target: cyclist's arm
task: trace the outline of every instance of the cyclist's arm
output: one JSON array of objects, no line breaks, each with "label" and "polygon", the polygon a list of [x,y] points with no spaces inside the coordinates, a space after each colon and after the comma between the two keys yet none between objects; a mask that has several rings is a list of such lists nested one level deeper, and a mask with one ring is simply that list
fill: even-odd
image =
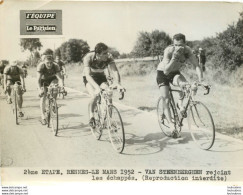
[{"label": "cyclist's arm", "polygon": [[39,72],[37,72],[37,77],[38,87],[40,91],[42,87],[41,84],[41,78],[42,74]]},{"label": "cyclist's arm", "polygon": [[25,89],[25,83],[23,74],[20,74],[20,77],[22,88]]},{"label": "cyclist's arm", "polygon": [[96,89],[100,89],[99,85],[96,83],[90,75],[91,71],[90,72],[89,61],[90,60],[88,56],[87,55],[84,59],[84,75],[86,78],[88,82],[89,83]]},{"label": "cyclist's arm", "polygon": [[119,84],[121,84],[121,80],[119,72],[115,63],[116,62],[113,62],[109,64],[108,68],[111,70],[112,70],[113,74],[115,78],[115,81]]},{"label": "cyclist's arm", "polygon": [[164,57],[161,63],[165,64],[164,65],[164,72],[165,74],[169,74],[171,72],[175,70],[178,70],[183,64],[178,61],[174,56],[172,53],[172,57],[170,57],[171,55],[169,49],[167,49],[169,48],[165,49],[164,53]]},{"label": "cyclist's arm", "polygon": [[58,72],[57,71],[56,76],[58,79],[60,87],[63,87],[64,86],[62,77],[60,72]]},{"label": "cyclist's arm", "polygon": [[203,73],[201,67],[200,67],[198,62],[195,56],[194,55],[190,55],[189,59],[188,60],[194,67],[196,70],[198,76],[199,82],[202,82],[203,78]]},{"label": "cyclist's arm", "polygon": [[66,68],[64,64],[63,63],[62,69],[64,74],[66,74]]}]

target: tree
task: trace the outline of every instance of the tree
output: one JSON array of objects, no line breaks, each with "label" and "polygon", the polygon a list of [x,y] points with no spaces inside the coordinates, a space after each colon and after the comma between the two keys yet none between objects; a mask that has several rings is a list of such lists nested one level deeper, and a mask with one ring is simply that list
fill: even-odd
[{"label": "tree", "polygon": [[60,47],[55,50],[55,55],[59,54],[60,55],[62,60],[68,63],[73,62],[77,62],[81,61],[84,55],[88,52],[90,48],[86,41],[84,41],[81,39],[71,39],[63,43]]},{"label": "tree", "polygon": [[151,42],[150,34],[147,32],[139,32],[138,38],[135,45],[133,50],[132,52],[135,56],[136,57],[146,57],[150,55],[150,49],[152,41]]},{"label": "tree", "polygon": [[42,46],[41,42],[40,42],[39,38],[21,38],[20,43],[20,44],[22,51],[24,51],[28,50],[30,53],[30,62],[31,66],[33,66],[33,62],[32,62],[34,57],[34,53],[40,50]]},{"label": "tree", "polygon": [[155,30],[150,33],[148,32],[140,32],[137,39],[136,43],[132,52],[137,57],[157,56],[162,55],[165,48],[172,43],[172,39],[169,36],[169,35],[162,31],[156,30]]},{"label": "tree", "polygon": [[150,52],[153,57],[156,56],[159,58],[160,55],[163,55],[163,53],[166,47],[172,43],[172,40],[165,32],[157,30],[155,30],[150,34],[151,40]]}]

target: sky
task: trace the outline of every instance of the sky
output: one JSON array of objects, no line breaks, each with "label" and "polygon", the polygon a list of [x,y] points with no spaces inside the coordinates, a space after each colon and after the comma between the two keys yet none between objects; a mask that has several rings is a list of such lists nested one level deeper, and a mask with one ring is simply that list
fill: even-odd
[{"label": "sky", "polygon": [[66,41],[72,38],[82,39],[88,42],[92,50],[97,42],[105,42],[109,47],[114,47],[121,53],[127,53],[131,51],[137,39],[139,32],[144,31],[150,32],[156,29],[166,32],[171,36],[177,33],[182,33],[186,35],[187,40],[201,40],[206,37],[211,37],[216,35],[216,33],[226,30],[228,25],[239,20],[239,12],[243,11],[243,3],[203,2],[63,2],[25,1],[21,0],[15,1],[10,1],[6,0],[0,7],[0,17],[4,19],[0,21],[0,58],[7,59],[15,57],[23,60],[30,54],[21,52],[19,42],[20,38],[33,37],[35,36],[20,36],[19,23],[19,10],[48,9],[61,9],[63,13],[63,35],[59,36],[39,36],[43,46],[42,51],[48,48],[54,49],[60,46],[62,42]]}]

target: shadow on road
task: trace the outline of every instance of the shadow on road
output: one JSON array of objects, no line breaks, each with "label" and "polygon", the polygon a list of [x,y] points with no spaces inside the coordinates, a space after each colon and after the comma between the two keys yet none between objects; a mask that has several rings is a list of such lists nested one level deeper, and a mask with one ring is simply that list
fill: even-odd
[{"label": "shadow on road", "polygon": [[216,139],[213,146],[210,150],[210,151],[219,153],[222,152],[222,153],[227,152],[231,153],[234,152],[243,151],[243,144],[236,144],[238,143],[234,141],[216,138]]},{"label": "shadow on road", "polygon": [[190,134],[191,133],[181,133],[182,137],[177,139],[170,138],[163,135],[163,133],[159,132],[157,133],[148,134],[144,136],[137,136],[133,134],[126,134],[126,142],[125,149],[123,153],[123,154],[128,155],[147,155],[156,153],[160,152],[165,148],[168,146],[178,144],[185,144],[192,140]]},{"label": "shadow on road", "polygon": [[60,129],[58,133],[57,137],[61,137],[68,138],[77,137],[90,136],[91,134],[91,132],[89,126],[86,124],[80,123],[82,124],[78,123],[80,124],[73,124],[61,125]]}]

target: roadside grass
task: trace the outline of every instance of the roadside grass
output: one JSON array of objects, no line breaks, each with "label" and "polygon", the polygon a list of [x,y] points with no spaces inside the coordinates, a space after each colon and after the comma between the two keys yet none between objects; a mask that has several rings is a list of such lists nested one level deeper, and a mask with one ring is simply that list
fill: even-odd
[{"label": "roadside grass", "polygon": [[[203,94],[203,89],[199,90],[197,95],[197,99],[203,102],[209,109],[214,119],[217,133],[218,132],[243,140],[243,105],[243,88],[242,82],[243,68],[242,68],[233,73],[227,72],[227,71],[207,69],[205,73],[205,81],[212,86],[211,89],[210,94],[205,96]],[[116,63],[122,76],[122,84],[126,89],[125,98],[120,102],[126,105],[134,107],[146,111],[156,113],[156,104],[160,94],[156,81],[156,62],[129,62],[127,63],[123,62],[121,63]],[[82,73],[83,65],[77,63],[75,64],[69,64],[67,67],[68,78],[64,81],[66,86],[80,91],[86,92],[83,82]],[[197,76],[194,69],[185,68],[182,72],[189,82],[196,80]],[[29,75],[36,76],[36,69],[29,69]],[[119,101],[117,92],[114,96],[114,101]]]}]

